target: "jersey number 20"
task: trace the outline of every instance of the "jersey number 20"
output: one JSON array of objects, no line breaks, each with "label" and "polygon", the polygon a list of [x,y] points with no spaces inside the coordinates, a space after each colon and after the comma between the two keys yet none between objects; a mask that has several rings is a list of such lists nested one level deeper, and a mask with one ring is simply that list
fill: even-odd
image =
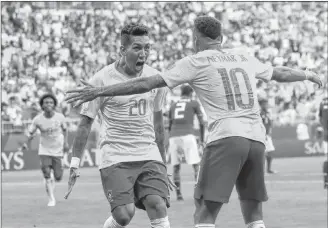
[{"label": "jersey number 20", "polygon": [[[233,68],[229,71],[229,75],[225,68],[219,68],[217,72],[221,75],[226,95],[228,107],[229,110],[235,110],[236,108],[236,103],[239,108],[244,109],[249,109],[253,107],[254,105],[254,95],[249,78],[246,72],[246,71],[241,68]],[[236,73],[241,73],[245,82],[246,85],[249,102],[248,104],[244,104],[242,100],[242,95],[246,94],[241,94],[240,87],[237,78]],[[232,92],[232,88],[233,86],[234,93]],[[230,78],[231,78],[232,84],[231,86]]]},{"label": "jersey number 20", "polygon": [[129,116],[142,116],[146,114],[146,110],[147,102],[145,99],[140,99],[139,101],[135,100],[131,100],[130,102],[133,102],[133,106],[132,104],[129,108]]}]

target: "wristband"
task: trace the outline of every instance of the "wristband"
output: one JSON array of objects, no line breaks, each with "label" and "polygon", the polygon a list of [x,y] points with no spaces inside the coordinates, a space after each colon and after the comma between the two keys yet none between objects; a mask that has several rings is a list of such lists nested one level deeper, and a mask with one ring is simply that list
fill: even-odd
[{"label": "wristband", "polygon": [[75,169],[79,168],[80,162],[80,158],[76,157],[72,157],[70,165],[70,168],[77,168]]}]

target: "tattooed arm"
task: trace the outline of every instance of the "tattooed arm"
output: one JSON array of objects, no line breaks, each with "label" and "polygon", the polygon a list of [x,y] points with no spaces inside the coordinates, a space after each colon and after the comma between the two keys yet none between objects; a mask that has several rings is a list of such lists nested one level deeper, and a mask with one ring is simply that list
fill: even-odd
[{"label": "tattooed arm", "polygon": [[159,88],[167,86],[164,80],[160,74],[150,77],[142,77],[137,79],[133,79],[126,82],[113,85],[105,87],[101,87],[98,92],[98,96],[117,96],[124,95],[139,94],[147,92],[155,88]]},{"label": "tattooed arm", "polygon": [[91,127],[93,123],[93,119],[87,116],[83,115],[81,115],[80,123],[77,130],[75,138],[73,143],[72,156],[73,157],[75,157],[81,159],[86,144],[91,130]]},{"label": "tattooed arm", "polygon": [[160,152],[161,156],[163,160],[164,164],[166,164],[166,154],[164,140],[165,142],[165,132],[164,127],[163,116],[162,111],[156,111],[158,112],[154,112],[154,125],[155,135],[156,139],[155,139]]}]

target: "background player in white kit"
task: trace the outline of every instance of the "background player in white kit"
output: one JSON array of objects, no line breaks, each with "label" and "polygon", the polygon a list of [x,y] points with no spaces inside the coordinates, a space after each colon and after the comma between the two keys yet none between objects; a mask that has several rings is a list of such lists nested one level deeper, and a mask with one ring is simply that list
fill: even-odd
[{"label": "background player in white kit", "polygon": [[181,188],[180,163],[181,165],[180,152],[184,153],[186,163],[193,166],[195,181],[199,170],[200,155],[199,154],[196,136],[194,134],[194,118],[196,114],[199,123],[200,135],[200,144],[203,145],[204,141],[204,125],[202,113],[199,102],[192,100],[193,91],[191,87],[187,85],[183,85],[181,88],[181,96],[179,100],[171,105],[169,113],[169,152],[171,156],[171,163],[173,167],[173,177],[174,183],[176,187],[177,200],[183,200]]},{"label": "background player in white kit", "polygon": [[[166,88],[152,90],[144,94],[128,96],[99,98],[83,105],[81,112],[81,120],[73,146],[73,154],[70,172],[70,188],[74,185],[80,161],[94,118],[99,114],[100,120],[100,132],[99,145],[101,153],[101,161],[99,167],[104,192],[111,207],[111,216],[105,221],[104,228],[122,228],[129,224],[134,215],[136,207],[147,211],[150,222],[152,228],[169,228],[170,224],[167,215],[167,207],[169,207],[169,183],[165,164],[164,131],[162,108],[166,95]],[[130,23],[121,30],[121,56],[120,60],[103,68],[91,78],[90,83],[95,86],[108,86],[137,77],[147,77],[160,72],[145,64],[150,50],[150,42],[147,28],[140,24]]]},{"label": "background player in white kit", "polygon": [[28,149],[28,146],[33,138],[37,130],[41,131],[38,153],[40,158],[41,168],[43,175],[45,179],[45,185],[47,194],[49,199],[48,206],[55,206],[56,202],[54,194],[55,185],[55,181],[59,182],[62,178],[63,174],[62,158],[64,152],[68,152],[69,147],[67,141],[67,126],[66,121],[64,115],[54,110],[57,105],[57,100],[54,95],[50,94],[46,94],[40,98],[39,103],[43,111],[43,112],[34,117],[33,121],[28,130],[28,140],[27,144],[22,145],[24,150]]},{"label": "background player in white kit", "polygon": [[222,50],[220,45],[222,40],[221,22],[212,17],[202,16],[195,19],[193,33],[193,43],[196,54],[184,58],[178,61],[163,74],[158,74],[151,77],[134,79],[127,82],[105,87],[93,87],[88,85],[68,92],[73,94],[65,99],[71,103],[77,101],[76,105],[90,100],[109,97],[142,93],[165,86],[172,88],[183,83],[189,83],[196,93],[207,115],[209,124],[209,133],[205,150],[200,165],[200,170],[194,196],[196,208],[194,216],[195,222],[195,227],[215,227],[215,221],[223,203],[227,203],[235,184],[238,193],[245,223],[248,228],[265,228],[262,212],[262,202],[267,200],[267,196],[264,179],[265,130],[260,115],[260,111],[256,91],[256,78],[264,80],[275,80],[279,82],[288,82],[309,80],[322,86],[320,78],[313,72],[292,69],[285,67],[273,67],[263,64],[254,57],[242,51],[233,49],[229,50]]}]

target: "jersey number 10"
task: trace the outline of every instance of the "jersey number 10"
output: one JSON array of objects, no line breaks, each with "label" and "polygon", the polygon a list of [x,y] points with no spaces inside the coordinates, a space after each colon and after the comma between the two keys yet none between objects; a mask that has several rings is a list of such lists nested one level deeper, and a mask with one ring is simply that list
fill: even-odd
[{"label": "jersey number 10", "polygon": [[[254,92],[253,94],[252,88],[248,75],[244,69],[240,68],[233,68],[229,71],[229,75],[226,68],[219,68],[217,72],[221,75],[226,95],[228,107],[229,110],[235,110],[236,108],[236,103],[239,108],[244,109],[249,109],[253,108],[254,104]],[[241,73],[245,82],[246,85],[249,102],[248,104],[244,104],[242,100],[242,99],[243,94],[245,97],[245,93],[241,93],[239,84],[237,78],[236,73]],[[233,87],[234,92],[233,94],[232,88]],[[232,81],[232,86],[231,84]]]}]

